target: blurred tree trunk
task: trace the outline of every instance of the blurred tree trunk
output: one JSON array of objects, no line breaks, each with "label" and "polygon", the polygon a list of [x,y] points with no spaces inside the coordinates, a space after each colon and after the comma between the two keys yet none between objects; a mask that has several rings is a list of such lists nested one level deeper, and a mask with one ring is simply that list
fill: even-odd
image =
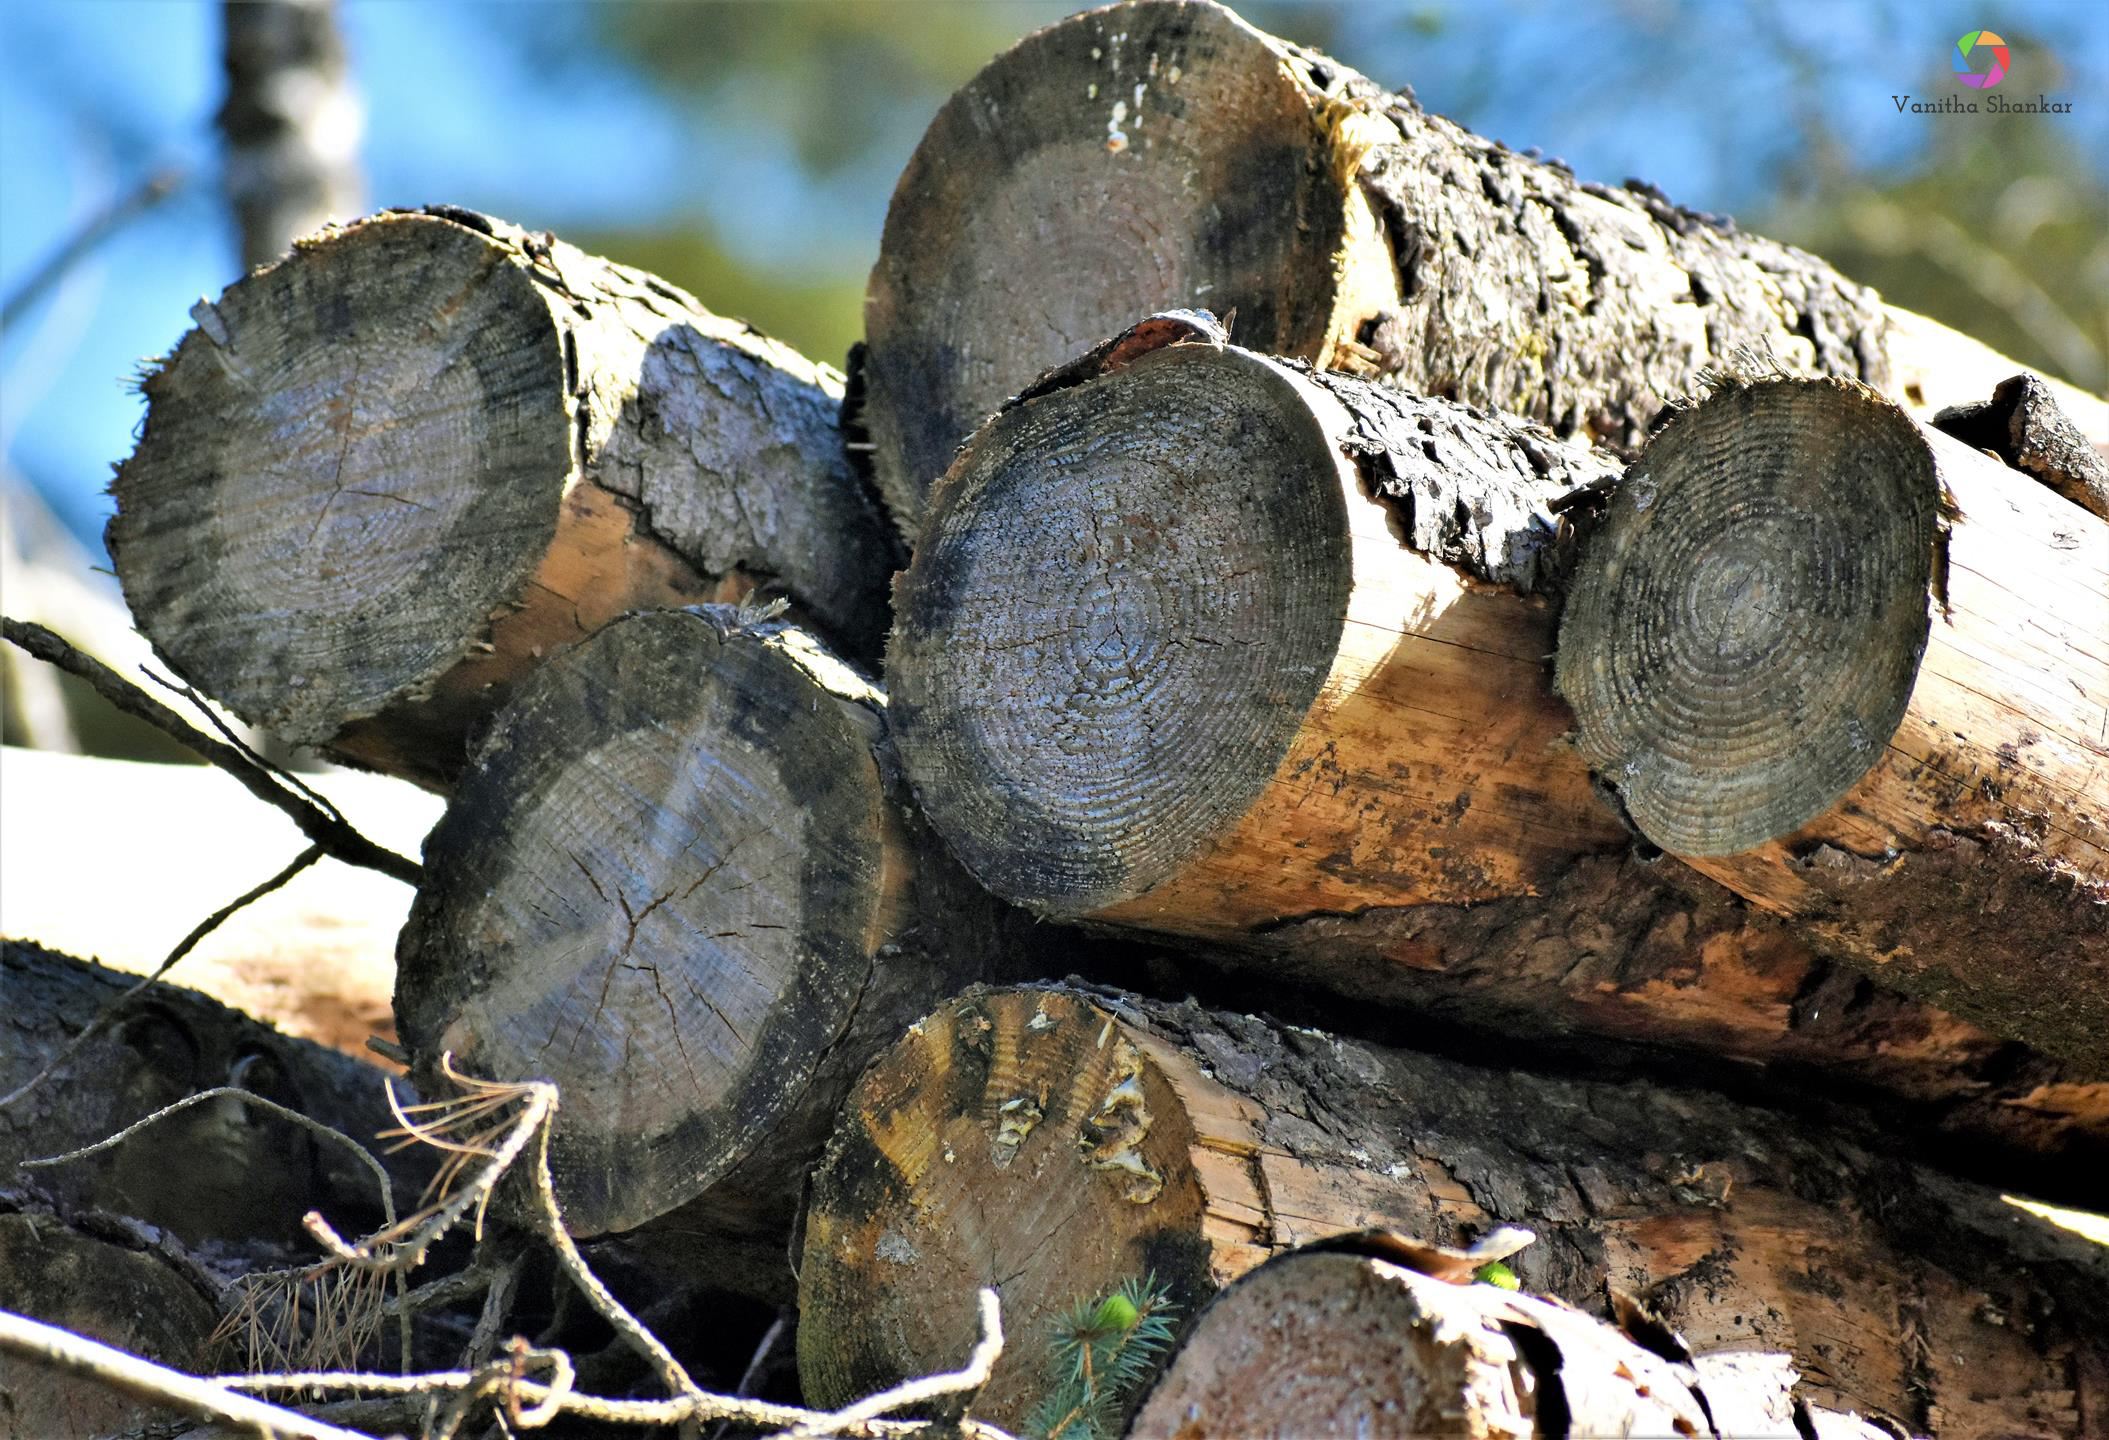
[{"label": "blurred tree trunk", "polygon": [[364,187],[356,153],[363,129],[363,108],[351,82],[333,0],[225,0],[223,7],[223,59],[228,88],[216,122],[226,144],[224,182],[238,228],[243,267],[250,270],[287,252],[294,240],[329,221],[353,218],[364,205]]}]

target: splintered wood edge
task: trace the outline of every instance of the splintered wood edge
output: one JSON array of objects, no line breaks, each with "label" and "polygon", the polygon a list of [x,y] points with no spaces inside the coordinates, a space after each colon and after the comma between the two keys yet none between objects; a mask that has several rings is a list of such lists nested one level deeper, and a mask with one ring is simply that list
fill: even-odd
[{"label": "splintered wood edge", "polygon": [[470,1073],[498,1080],[553,1079],[564,1097],[551,1155],[568,1224],[584,1234],[631,1228],[697,1195],[770,1139],[856,1007],[874,955],[895,922],[900,859],[875,755],[874,691],[831,685],[827,670],[779,627],[738,630],[732,612],[664,611],[622,619],[542,667],[500,715],[426,848],[427,877],[401,942],[396,1006],[403,1036],[425,1073],[448,1051]]},{"label": "splintered wood edge", "polygon": [[1175,873],[1230,828],[1268,784],[1326,679],[1344,627],[1353,572],[1339,460],[1301,393],[1271,362],[1240,351],[1177,344],[1145,354],[1117,372],[1012,405],[981,432],[937,490],[923,545],[896,584],[896,625],[888,657],[890,717],[904,763],[929,817],[970,871],[999,896],[1055,916],[1081,915],[1136,896]]},{"label": "splintered wood edge", "polygon": [[1928,635],[1942,500],[1934,459],[1916,425],[1888,401],[1852,381],[1770,379],[1728,383],[1671,421],[1627,474],[1577,574],[1561,627],[1555,685],[1576,711],[1578,750],[1620,797],[1639,831],[1670,853],[1705,857],[1739,853],[1796,830],[1831,807],[1879,759],[1906,712]]},{"label": "splintered wood edge", "polygon": [[550,545],[575,459],[561,337],[542,294],[496,239],[436,216],[391,214],[329,233],[193,310],[199,324],[143,385],[149,404],[141,442],[116,475],[109,543],[135,617],[170,665],[241,715],[301,744],[325,742],[347,718],[373,714],[441,677],[478,641],[493,612],[515,599]]},{"label": "splintered wood edge", "polygon": [[[1044,371],[1153,311],[1194,306],[1236,316],[1235,340],[1260,351],[1317,359],[1398,292],[1388,241],[1351,177],[1374,140],[1356,138],[1372,119],[1331,101],[1307,60],[1218,4],[1145,1],[1077,14],[1020,41],[953,95],[930,126],[895,190],[867,293],[868,407],[878,482],[905,536],[920,533],[926,490],[979,420]],[[1333,91],[1353,73],[1326,64]]]},{"label": "splintered wood edge", "polygon": [[985,1284],[999,1288],[1010,1345],[975,1406],[976,1416],[1015,1428],[1045,1388],[1045,1336],[1057,1316],[1129,1279],[1154,1273],[1186,1316],[1211,1289],[1200,1185],[1187,1155],[1194,1136],[1180,1097],[1156,1064],[1113,1016],[1073,993],[1030,989],[969,992],[921,1021],[870,1068],[853,1093],[815,1178],[801,1262],[799,1349],[801,1380],[815,1403],[831,1406],[939,1366],[974,1341],[973,1295]]}]

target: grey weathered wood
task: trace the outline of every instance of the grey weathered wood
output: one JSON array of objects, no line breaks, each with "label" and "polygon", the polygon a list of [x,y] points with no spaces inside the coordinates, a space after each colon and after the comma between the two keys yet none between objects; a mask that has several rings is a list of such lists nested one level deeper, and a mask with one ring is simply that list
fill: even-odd
[{"label": "grey weathered wood", "polygon": [[401,940],[397,994],[398,1024],[423,1073],[447,1053],[471,1075],[554,1080],[562,1096],[551,1160],[568,1224],[581,1236],[632,1229],[692,1202],[677,1229],[715,1236],[738,1235],[781,1257],[803,1171],[819,1148],[840,1096],[866,1058],[949,988],[1004,962],[997,907],[921,840],[887,755],[881,694],[799,631],[712,608],[629,616],[542,667],[497,719],[426,847],[427,876]]},{"label": "grey weathered wood", "polygon": [[149,408],[140,445],[119,471],[108,541],[139,625],[178,672],[241,715],[290,739],[442,787],[462,765],[468,733],[536,661],[631,608],[778,592],[853,654],[873,654],[883,630],[893,539],[849,468],[837,424],[841,378],[654,278],[477,214],[446,209],[389,213],[323,236],[194,310],[198,326],[144,382]]}]

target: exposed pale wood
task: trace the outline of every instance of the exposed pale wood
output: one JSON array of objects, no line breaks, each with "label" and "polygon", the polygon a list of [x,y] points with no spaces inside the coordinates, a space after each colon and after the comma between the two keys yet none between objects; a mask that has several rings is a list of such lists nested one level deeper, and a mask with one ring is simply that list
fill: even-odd
[{"label": "exposed pale wood", "polygon": [[396,1008],[404,1039],[425,1074],[446,1054],[476,1076],[554,1080],[563,1096],[551,1157],[567,1223],[581,1236],[632,1229],[696,1200],[672,1228],[705,1239],[734,1232],[781,1257],[800,1183],[855,1072],[914,1015],[1006,954],[995,906],[919,839],[893,778],[883,731],[883,696],[802,632],[719,608],[629,616],[541,667],[497,719],[426,847],[427,876],[401,940]]},{"label": "exposed pale wood", "polygon": [[1028,392],[980,431],[934,494],[924,542],[896,585],[898,620],[888,657],[895,726],[908,770],[934,823],[973,873],[998,893],[1054,917],[1087,916],[1190,935],[1231,936],[1306,914],[1419,903],[1464,903],[1536,891],[1579,855],[1622,849],[1627,836],[1561,740],[1571,721],[1547,684],[1555,589],[1563,557],[1552,503],[1580,486],[1614,479],[1616,462],[1529,425],[1270,360],[1195,333]]},{"label": "exposed pale wood", "polygon": [[[0,1175],[14,1176],[17,1163],[94,1144],[163,1107],[200,1090],[232,1085],[286,1105],[375,1149],[374,1136],[392,1124],[380,1068],[288,1036],[178,985],[162,985],[129,1004],[61,1069],[0,1113]],[[296,1243],[313,1258],[301,1217],[318,1208],[349,1235],[380,1224],[381,1206],[373,1173],[342,1150],[279,1118],[230,1099],[204,1103],[159,1122],[107,1153],[23,1176],[69,1207],[103,1209],[168,1229],[187,1242]],[[28,944],[8,940],[0,957],[0,1096],[11,1092],[41,1070],[130,986],[134,978]],[[406,1210],[431,1171],[424,1152],[406,1152],[388,1161]]]},{"label": "exposed pale wood", "polygon": [[[1016,44],[955,94],[932,123],[897,186],[867,296],[868,419],[879,481],[905,534],[920,534],[925,493],[981,419],[1048,367],[1149,312],[1193,305],[1237,314],[1236,339],[1254,349],[1382,376],[1420,392],[1513,411],[1632,454],[1662,407],[1744,347],[1769,352],[1795,371],[1843,374],[1886,389],[1927,417],[2025,368],[1922,318],[1897,312],[1814,257],[1673,204],[1640,180],[1613,189],[1476,136],[1330,59],[1263,34],[1206,0],[1132,0],[1070,17]],[[2094,441],[2109,441],[2109,408],[2094,400],[2074,412]]]},{"label": "exposed pale wood", "polygon": [[1551,1302],[1486,1286],[1449,1284],[1378,1256],[1323,1250],[1294,1252],[1267,1264],[1212,1301],[1141,1407],[1128,1435],[1180,1440],[1357,1436],[1372,1432],[1415,1436],[1532,1437],[1549,1434],[1731,1436],[1739,1440],[1797,1440],[1808,1434],[1878,1440],[1893,1433],[1850,1415],[1809,1413],[1795,1392],[1796,1370],[1781,1357],[1757,1354],[1691,1364],[1655,1353],[1613,1327]]},{"label": "exposed pale wood", "polygon": [[[302,850],[305,840],[283,813],[259,803],[226,773],[205,766],[152,764],[41,753],[0,748],[0,855],[5,855],[5,883],[0,883],[0,934],[33,940],[135,975],[155,970],[190,927],[274,873]],[[388,877],[325,859],[279,890],[231,917],[182,961],[169,978],[295,1035],[370,1059],[368,1036],[393,1036],[394,943],[413,896],[411,889]],[[342,772],[307,776],[370,840],[412,856],[443,808],[440,799],[399,781]]]},{"label": "exposed pale wood", "polygon": [[1669,426],[1627,476],[1577,578],[1560,637],[1559,687],[1577,708],[1580,746],[1651,840],[1897,986],[1993,1030],[2065,1057],[2097,1079],[2109,1072],[2109,525],[2028,478],[1916,421],[1865,389],[1840,382],[1767,379],[1729,383]]},{"label": "exposed pale wood", "polygon": [[[814,1184],[801,1271],[800,1375],[820,1404],[929,1367],[972,1335],[974,1287],[998,1284],[1012,1333],[1034,1335],[1060,1309],[1151,1269],[1190,1307],[1281,1249],[1359,1226],[1386,1224],[1437,1243],[1458,1244],[1504,1223],[1528,1225],[1540,1239],[1510,1262],[1526,1287],[1597,1311],[1609,1282],[1649,1300],[1702,1353],[1759,1350],[1791,1354],[1813,1404],[1893,1418],[1914,1432],[1966,1437],[2020,1433],[2080,1437],[2109,1398],[2109,1358],[2099,1344],[2109,1252],[1973,1188],[1880,1153],[1870,1141],[1686,1090],[1548,1078],[1388,1050],[1257,1019],[1101,992],[1030,988],[969,992],[915,1026],[855,1089]],[[1001,1424],[1028,1409],[1043,1358],[1028,1347],[1007,1355],[978,1411]]]},{"label": "exposed pale wood", "polygon": [[318,237],[194,311],[198,326],[145,382],[149,410],[140,446],[120,470],[109,542],[135,614],[161,654],[203,690],[288,739],[442,786],[463,763],[466,735],[536,660],[634,607],[740,597],[760,584],[779,591],[854,652],[870,653],[882,631],[892,539],[849,468],[836,424],[841,378],[655,279],[484,216],[447,209],[389,213]]}]

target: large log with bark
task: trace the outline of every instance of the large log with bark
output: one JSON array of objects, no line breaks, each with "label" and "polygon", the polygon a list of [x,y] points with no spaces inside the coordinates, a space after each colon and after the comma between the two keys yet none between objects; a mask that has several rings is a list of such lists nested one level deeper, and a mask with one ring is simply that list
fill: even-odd
[{"label": "large log with bark", "polygon": [[1204,316],[1165,316],[1049,376],[989,421],[935,491],[923,543],[896,585],[897,627],[888,653],[893,733],[925,811],[969,870],[998,894],[1046,914],[1200,938],[1219,959],[1259,953],[1274,971],[1354,997],[1400,1001],[1476,1025],[1698,1046],[1738,1059],[1810,1063],[1927,1102],[1950,1130],[2054,1152],[2087,1134],[2109,1138],[2109,1094],[1929,1007],[1854,994],[1806,944],[1679,865],[1626,859],[1630,835],[1567,739],[1574,720],[1549,683],[1559,595],[1575,553],[1566,503],[1614,484],[1615,461],[1521,422],[1220,346]]},{"label": "large log with bark", "polygon": [[[1440,1245],[1457,1245],[1511,1223],[1539,1238],[1508,1262],[1525,1287],[1596,1311],[1612,1285],[1643,1299],[1700,1352],[1763,1350],[1791,1355],[1812,1404],[1890,1418],[1916,1434],[2084,1436],[2108,1412],[2109,1252],[1980,1190],[1885,1152],[1873,1141],[1683,1089],[1555,1078],[1378,1048],[1274,1022],[1106,992],[1038,987],[969,992],[921,1022],[858,1083],[813,1185],[801,1272],[800,1375],[821,1404],[936,1366],[972,1339],[974,1287],[998,1286],[1011,1335],[1041,1336],[1053,1315],[1151,1271],[1187,1310],[1277,1251],[1337,1232],[1382,1224]],[[1029,1343],[1007,1352],[978,1410],[998,1424],[1030,1410],[1046,1354]]]},{"label": "large log with bark", "polygon": [[1785,1357],[1760,1353],[1695,1357],[1641,1321],[1633,1335],[1554,1302],[1426,1273],[1395,1249],[1319,1246],[1277,1257],[1214,1299],[1146,1398],[1127,1433],[1134,1440],[1223,1440],[1362,1435],[1377,1416],[1386,1433],[1420,1436],[1654,1435],[1749,1440],[1881,1440],[1894,1432],[1854,1416],[1812,1409],[1796,1392],[1797,1373]]},{"label": "large log with bark", "polygon": [[[1811,255],[1674,205],[1643,181],[1604,187],[1471,134],[1330,59],[1264,34],[1206,0],[1133,0],[1071,17],[1019,42],[959,91],[936,116],[897,186],[866,296],[868,423],[878,478],[904,533],[918,534],[925,492],[981,418],[1047,368],[1149,311],[1197,305],[1237,314],[1236,339],[1254,349],[1383,376],[1414,390],[1528,416],[1631,454],[1660,409],[1742,348],[1768,351],[1799,372],[1845,374],[1884,389],[1923,414],[1983,396],[2022,367],[1924,318],[1897,312]],[[2109,404],[2061,386],[2093,441],[2109,441]]]},{"label": "large log with bark", "polygon": [[[0,1110],[0,1175],[14,1177],[19,1163],[87,1147],[198,1091],[231,1085],[287,1106],[375,1151],[374,1138],[393,1124],[380,1068],[278,1031],[195,992],[167,983],[121,1002],[137,978],[11,939],[0,950],[0,1095],[16,1097]],[[158,1122],[103,1154],[27,1173],[39,1187],[68,1208],[97,1208],[167,1229],[186,1242],[298,1243],[313,1257],[301,1217],[317,1208],[348,1234],[380,1226],[381,1206],[373,1173],[339,1148],[261,1109],[226,1098],[199,1104]],[[388,1159],[401,1206],[411,1208],[432,1167],[414,1150]],[[102,1030],[33,1088],[16,1094],[108,1011]],[[406,1104],[417,1098],[398,1080]]]},{"label": "large log with bark", "polygon": [[582,1237],[632,1229],[683,1207],[681,1233],[753,1241],[779,1271],[802,1176],[820,1150],[840,1099],[863,1064],[949,989],[996,968],[1018,943],[999,908],[917,833],[884,738],[882,695],[801,631],[713,607],[629,616],[540,668],[497,719],[425,849],[426,876],[398,949],[398,1029],[424,1076],[446,1056],[472,1076],[555,1081],[562,1095],[551,1159],[566,1222]]},{"label": "large log with bark", "polygon": [[1767,909],[1788,916],[1895,987],[2109,1077],[2109,525],[2031,478],[1916,421],[1866,388],[1837,380],[1732,380],[1672,420],[1628,473],[1583,561],[1561,628],[1557,685],[1576,710],[1579,748],[1648,839]]},{"label": "large log with bark", "polygon": [[192,312],[198,325],[144,381],[148,407],[141,443],[117,474],[108,542],[138,624],[177,671],[245,719],[343,758],[443,788],[464,763],[468,734],[535,662],[632,608],[738,598],[769,586],[854,654],[873,654],[882,635],[893,539],[851,469],[837,428],[841,378],[650,276],[465,210],[392,212],[321,236]]}]

